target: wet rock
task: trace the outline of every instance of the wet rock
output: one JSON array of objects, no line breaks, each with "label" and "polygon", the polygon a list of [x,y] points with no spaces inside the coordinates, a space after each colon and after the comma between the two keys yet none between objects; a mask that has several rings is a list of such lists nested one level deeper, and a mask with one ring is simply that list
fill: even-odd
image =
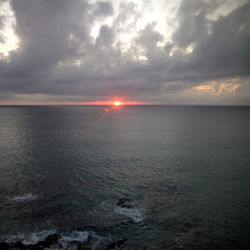
[{"label": "wet rock", "polygon": [[35,245],[29,244],[31,245],[28,245],[25,247],[29,250],[42,250],[43,248],[36,244]]},{"label": "wet rock", "polygon": [[118,240],[114,242],[112,242],[105,247],[105,250],[114,249],[121,248],[123,245],[124,247],[124,245],[126,241],[125,239],[120,239],[122,240]]},{"label": "wet rock", "polygon": [[86,244],[80,243],[79,242],[77,249],[78,250],[91,250],[91,247],[84,245]]},{"label": "wet rock", "polygon": [[124,208],[132,208],[134,207],[134,203],[132,199],[130,198],[121,198],[117,201],[116,205],[121,207]]},{"label": "wet rock", "polygon": [[13,244],[12,247],[19,249],[24,249],[27,247],[21,242],[17,242]]},{"label": "wet rock", "polygon": [[58,243],[58,238],[57,234],[53,234],[48,236],[42,241],[39,241],[36,245],[43,248],[49,248],[50,246]]},{"label": "wet rock", "polygon": [[68,242],[69,246],[73,247],[77,247],[78,250],[91,250],[91,247],[95,241],[95,239],[90,235],[88,235],[87,240],[83,242],[79,240],[72,240]]},{"label": "wet rock", "polygon": [[62,249],[63,247],[64,246],[60,243],[57,244],[58,248],[58,249]]},{"label": "wet rock", "polygon": [[48,236],[45,238],[45,241],[49,243],[51,245],[59,243],[58,242],[58,238],[57,234],[53,234]]},{"label": "wet rock", "polygon": [[91,247],[91,246],[93,243],[95,239],[90,235],[89,234],[86,242],[84,242],[85,246],[92,248]]},{"label": "wet rock", "polygon": [[117,241],[116,245],[118,246],[116,247],[120,247],[124,245],[126,241],[127,240],[123,239],[118,241]]},{"label": "wet rock", "polygon": [[1,250],[5,250],[10,249],[10,247],[8,243],[4,242],[0,242],[0,248]]}]

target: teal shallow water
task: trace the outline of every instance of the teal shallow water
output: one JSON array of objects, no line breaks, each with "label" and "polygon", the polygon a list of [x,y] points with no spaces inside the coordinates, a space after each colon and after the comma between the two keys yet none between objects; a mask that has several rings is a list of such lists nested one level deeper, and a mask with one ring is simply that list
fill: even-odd
[{"label": "teal shallow water", "polygon": [[[130,106],[113,109],[106,113],[103,106],[66,107],[62,106],[24,107],[0,107],[0,222],[0,235],[4,236],[52,230],[70,233],[77,229],[92,231],[103,237],[124,238],[135,244],[158,248],[171,246],[187,249],[197,247],[206,249],[212,246],[224,249],[249,249],[250,201],[249,185],[250,175],[250,107],[196,107]],[[123,209],[114,205],[122,197],[128,197],[134,200],[133,208]]]}]

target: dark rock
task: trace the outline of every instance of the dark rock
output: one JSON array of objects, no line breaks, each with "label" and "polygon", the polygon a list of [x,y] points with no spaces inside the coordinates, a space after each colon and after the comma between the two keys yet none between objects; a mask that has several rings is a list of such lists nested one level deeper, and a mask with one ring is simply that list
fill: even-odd
[{"label": "dark rock", "polygon": [[47,247],[49,247],[51,245],[47,243],[49,242],[43,241],[38,241],[36,245],[40,247],[44,247],[42,248]]},{"label": "dark rock", "polygon": [[63,248],[63,245],[60,243],[57,244],[57,245],[59,249]]},{"label": "dark rock", "polygon": [[24,249],[27,247],[21,242],[17,242],[13,244],[12,243],[12,247],[19,249]]},{"label": "dark rock", "polygon": [[80,243],[79,242],[77,249],[78,250],[91,250],[91,247],[84,245],[86,244]]},{"label": "dark rock", "polygon": [[47,248],[51,247],[50,246],[58,243],[58,238],[57,234],[54,234],[47,236],[43,241],[39,241],[36,245],[40,247]]},{"label": "dark rock", "polygon": [[4,242],[0,242],[0,248],[1,250],[5,250],[10,249],[10,245],[8,243]]},{"label": "dark rock", "polygon": [[115,242],[113,242],[109,244],[105,247],[105,250],[111,249],[115,249],[116,245],[115,246]]},{"label": "dark rock", "polygon": [[32,245],[32,244],[28,245],[25,247],[29,250],[41,250],[44,249],[36,244]]},{"label": "dark rock", "polygon": [[116,205],[121,207],[128,208],[132,208],[134,207],[134,203],[132,199],[130,198],[121,198],[117,201]]},{"label": "dark rock", "polygon": [[116,244],[119,248],[120,247],[124,245],[126,241],[127,240],[123,239],[116,242],[118,243]]},{"label": "dark rock", "polygon": [[125,244],[126,240],[124,239],[120,239],[122,240],[118,240],[114,242],[112,242],[105,247],[105,250],[114,249],[120,248]]},{"label": "dark rock", "polygon": [[53,244],[57,244],[58,242],[58,238],[57,234],[53,234],[48,236],[45,238],[45,241],[51,244],[52,245]]}]

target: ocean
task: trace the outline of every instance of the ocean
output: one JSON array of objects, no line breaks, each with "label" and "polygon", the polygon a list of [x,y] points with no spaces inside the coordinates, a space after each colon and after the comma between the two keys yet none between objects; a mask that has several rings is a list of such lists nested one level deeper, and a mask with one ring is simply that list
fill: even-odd
[{"label": "ocean", "polygon": [[208,106],[121,106],[117,107],[93,106],[0,106],[0,242],[30,244],[35,244],[49,235],[54,234],[58,235],[58,241],[54,248],[77,249],[79,242],[83,243],[87,241],[91,249],[105,248],[110,243],[119,241],[134,249],[150,248],[155,249],[250,249],[250,107]]}]

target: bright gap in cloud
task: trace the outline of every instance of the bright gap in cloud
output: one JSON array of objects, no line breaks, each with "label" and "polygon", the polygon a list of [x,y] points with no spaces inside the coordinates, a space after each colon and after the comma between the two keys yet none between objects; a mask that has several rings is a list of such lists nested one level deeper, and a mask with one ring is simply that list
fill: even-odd
[{"label": "bright gap in cloud", "polygon": [[[111,0],[111,3],[114,9],[114,13],[113,16],[108,16],[105,18],[97,19],[91,28],[90,34],[93,39],[96,40],[99,34],[100,29],[102,25],[106,25],[113,28],[116,33],[115,44],[119,46],[124,54],[129,51],[134,44],[134,39],[138,36],[139,32],[145,28],[148,24],[155,23],[155,27],[154,30],[158,32],[162,35],[164,39],[157,46],[164,46],[167,41],[171,41],[172,34],[176,28],[176,15],[181,1],[172,0],[168,1],[161,0],[157,1],[146,1],[141,0],[133,1],[115,0]],[[140,53],[140,56],[144,56],[144,55]],[[96,1],[90,1],[94,3]]]},{"label": "bright gap in cloud", "polygon": [[234,94],[237,89],[241,86],[241,84],[232,82],[220,82],[212,81],[206,84],[200,85],[193,88],[195,90],[201,92],[205,92],[210,93],[214,95],[219,95],[223,94],[228,93]]},{"label": "bright gap in cloud", "polygon": [[2,27],[0,27],[0,58],[3,57],[8,57],[11,51],[16,50],[18,49],[19,45],[19,40],[15,32],[16,21],[14,12],[11,7],[9,1],[4,1],[0,3],[0,19],[2,22]]}]

